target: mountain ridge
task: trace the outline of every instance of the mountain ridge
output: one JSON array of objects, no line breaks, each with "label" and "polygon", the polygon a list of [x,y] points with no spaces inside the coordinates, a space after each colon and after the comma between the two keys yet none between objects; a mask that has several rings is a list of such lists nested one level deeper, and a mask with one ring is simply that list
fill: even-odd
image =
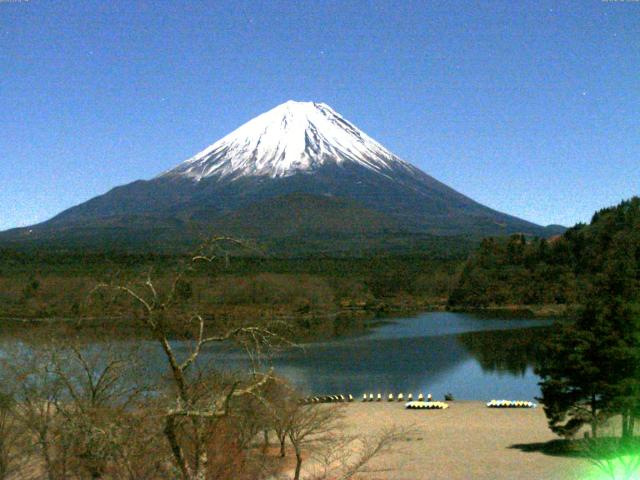
[{"label": "mountain ridge", "polygon": [[[261,205],[277,205],[283,223],[289,208],[289,216],[304,211],[317,223],[312,230],[320,237],[339,233],[338,225],[312,213],[309,207],[314,205],[328,219],[347,211],[351,215],[358,211],[372,222],[370,230],[360,221],[362,235],[369,235],[379,222],[392,224],[403,234],[486,236],[520,233],[536,236],[549,236],[559,232],[558,227],[546,228],[485,206],[451,188],[395,155],[325,104],[289,101],[254,118],[187,160],[149,180],[140,180],[118,187],[64,211],[47,221],[30,227],[0,233],[0,240],[27,241],[32,236],[62,240],[81,231],[98,231],[118,219],[118,238],[126,238],[126,232],[139,239],[153,235],[153,218],[161,230],[165,229],[167,241],[183,235],[184,224],[197,224],[200,229],[214,229],[229,225],[229,218],[235,218],[234,225],[247,225],[246,232],[259,231],[262,237],[269,237],[269,227],[277,238],[278,227],[265,215],[259,218],[263,225],[251,224],[253,211]],[[310,230],[309,220],[288,221],[290,235],[307,235]],[[309,196],[301,211],[299,201],[290,201],[297,194]],[[357,235],[346,221],[342,223],[342,232]],[[333,203],[309,199],[311,197],[339,199]],[[113,235],[108,228],[103,235]],[[348,208],[340,201],[350,202]]]}]

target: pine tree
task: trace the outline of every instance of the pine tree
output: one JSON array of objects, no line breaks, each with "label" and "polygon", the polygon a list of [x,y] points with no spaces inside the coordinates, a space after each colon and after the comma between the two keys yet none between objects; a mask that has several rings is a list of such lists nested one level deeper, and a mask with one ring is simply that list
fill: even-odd
[{"label": "pine tree", "polygon": [[589,261],[594,271],[584,306],[573,322],[558,326],[546,348],[547,354],[537,370],[541,377],[542,400],[551,430],[563,435],[572,435],[583,423],[590,423],[595,437],[598,423],[608,416],[620,415],[622,422],[622,437],[633,436],[635,418],[640,414],[640,230],[638,201],[634,201],[620,205],[615,211],[599,213],[600,231],[595,239],[598,244]]},{"label": "pine tree", "polygon": [[609,386],[606,382],[607,377],[602,367],[603,353],[601,332],[594,329],[584,329],[576,322],[557,326],[545,348],[543,359],[537,370],[542,379],[540,384],[542,396],[539,400],[543,403],[551,430],[562,436],[571,436],[585,424],[591,425],[592,435],[597,437],[597,425],[603,420],[606,410],[606,394]]}]

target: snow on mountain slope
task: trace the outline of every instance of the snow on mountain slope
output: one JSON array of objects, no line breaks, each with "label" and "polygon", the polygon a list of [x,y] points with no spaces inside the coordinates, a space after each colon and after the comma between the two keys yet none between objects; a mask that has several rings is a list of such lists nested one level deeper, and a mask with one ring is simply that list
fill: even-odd
[{"label": "snow on mountain slope", "polygon": [[320,166],[329,163],[341,164],[350,161],[385,176],[396,168],[413,171],[414,167],[401,160],[325,104],[321,103],[288,101],[252,119],[215,143],[171,170],[162,174],[159,178],[179,176],[199,180],[209,177],[216,177],[231,180],[244,176],[286,177],[301,172],[312,172]]}]

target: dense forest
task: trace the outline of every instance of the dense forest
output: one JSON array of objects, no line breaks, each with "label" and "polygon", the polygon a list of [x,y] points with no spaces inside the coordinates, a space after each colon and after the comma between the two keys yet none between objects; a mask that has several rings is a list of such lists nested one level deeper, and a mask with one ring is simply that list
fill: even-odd
[{"label": "dense forest", "polygon": [[595,213],[590,224],[578,224],[560,236],[549,239],[530,239],[520,235],[515,235],[505,239],[486,238],[475,253],[466,261],[459,280],[450,297],[448,305],[456,307],[483,307],[507,305],[558,304],[583,304],[585,294],[596,277],[603,269],[603,263],[608,252],[624,237],[636,245],[640,243],[640,198],[635,197],[614,207],[603,209]]},{"label": "dense forest", "polygon": [[[440,257],[423,254],[352,257],[315,257],[279,258],[267,255],[231,256],[220,255],[219,259],[189,274],[184,280],[183,288],[193,293],[198,309],[207,313],[234,316],[259,315],[322,315],[334,313],[380,312],[387,310],[413,310],[445,306],[466,253]],[[72,317],[81,315],[90,291],[96,283],[113,280],[126,281],[147,276],[148,271],[160,283],[170,281],[179,265],[189,259],[188,255],[173,255],[110,253],[22,252],[6,249],[0,251],[0,316],[33,318]]]}]

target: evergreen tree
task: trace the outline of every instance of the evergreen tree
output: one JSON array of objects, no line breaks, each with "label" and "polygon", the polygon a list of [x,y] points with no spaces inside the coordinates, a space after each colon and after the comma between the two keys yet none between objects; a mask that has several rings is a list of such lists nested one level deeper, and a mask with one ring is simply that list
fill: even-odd
[{"label": "evergreen tree", "polygon": [[597,425],[604,419],[606,408],[606,393],[609,387],[603,366],[602,331],[581,328],[578,323],[558,324],[544,350],[543,359],[537,369],[537,373],[541,376],[541,388],[542,396],[539,400],[543,403],[551,430],[562,436],[571,436],[585,424],[590,424],[593,437],[597,436]]},{"label": "evergreen tree", "polygon": [[597,215],[598,229],[589,248],[592,254],[588,262],[592,278],[583,308],[573,322],[558,326],[546,348],[546,357],[537,370],[541,377],[542,400],[552,431],[568,436],[584,423],[590,423],[595,437],[598,421],[613,415],[620,415],[622,422],[622,437],[633,436],[635,418],[640,415],[640,209],[638,199],[624,203],[614,210],[601,212]]}]

